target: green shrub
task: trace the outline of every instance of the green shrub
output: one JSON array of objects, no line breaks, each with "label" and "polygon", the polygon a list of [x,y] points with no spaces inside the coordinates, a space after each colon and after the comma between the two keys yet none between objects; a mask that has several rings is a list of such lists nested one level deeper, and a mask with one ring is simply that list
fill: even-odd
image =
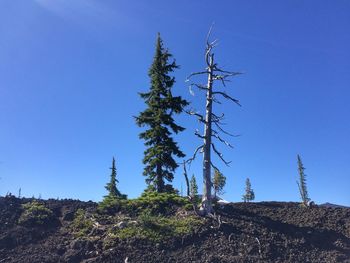
[{"label": "green shrub", "polygon": [[124,213],[136,216],[141,214],[147,212],[154,215],[170,215],[174,213],[180,207],[185,207],[191,204],[188,199],[180,196],[175,193],[159,193],[152,191],[145,191],[139,198],[128,200],[118,198],[106,197],[103,201],[99,203],[97,210],[99,214],[107,214],[112,215],[120,211]]},{"label": "green shrub", "polygon": [[21,215],[18,221],[19,224],[24,225],[30,226],[35,225],[43,225],[45,224],[52,223],[54,218],[53,212],[43,204],[36,201],[31,201],[33,202],[23,204],[22,207],[23,210]]},{"label": "green shrub", "polygon": [[184,207],[186,204],[190,204],[187,198],[182,197],[174,193],[165,193],[149,192],[145,192],[139,198],[129,201],[128,205],[135,211],[141,213],[146,210],[153,214],[171,214],[175,211],[180,207]]},{"label": "green shrub", "polygon": [[88,235],[92,230],[93,228],[93,220],[87,216],[85,211],[82,209],[78,209],[75,214],[74,220],[73,220],[72,224],[73,230],[76,235],[80,237]]},{"label": "green shrub", "polygon": [[189,203],[185,205],[184,208],[184,209],[188,211],[192,211],[193,209],[193,204]]},{"label": "green shrub", "polygon": [[103,201],[99,203],[97,208],[97,212],[101,214],[114,214],[120,210],[123,202],[127,201],[126,200],[117,198],[116,197],[106,196],[103,200]]},{"label": "green shrub", "polygon": [[122,239],[135,238],[143,239],[151,241],[156,242],[166,241],[172,238],[182,238],[183,236],[190,235],[203,224],[200,218],[194,216],[181,218],[176,217],[172,217],[154,216],[147,212],[143,213],[139,216],[140,225],[132,225],[125,228],[115,230],[115,232],[110,234],[112,235],[110,236]]}]

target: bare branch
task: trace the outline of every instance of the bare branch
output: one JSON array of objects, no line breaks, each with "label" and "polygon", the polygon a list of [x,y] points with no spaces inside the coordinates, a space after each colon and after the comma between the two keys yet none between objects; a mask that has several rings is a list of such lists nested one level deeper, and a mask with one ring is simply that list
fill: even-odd
[{"label": "bare branch", "polygon": [[218,139],[218,140],[226,145],[231,148],[234,148],[230,143],[221,138],[218,134],[214,133],[213,132],[212,137],[214,137]]},{"label": "bare branch", "polygon": [[219,123],[215,122],[213,122],[219,130],[225,134],[230,136],[233,137],[238,137],[241,135],[235,135],[228,132],[221,127]]},{"label": "bare branch", "polygon": [[222,104],[221,101],[217,100],[214,95],[213,97],[212,95],[212,101],[219,104]]},{"label": "bare branch", "polygon": [[196,136],[202,139],[206,138],[204,137],[206,136],[204,136],[198,133],[200,132],[197,130],[196,129],[195,134]]},{"label": "bare branch", "polygon": [[191,82],[190,87],[194,86],[199,89],[202,90],[203,90],[207,91],[208,89],[206,86],[206,85],[194,83],[192,83]]},{"label": "bare branch", "polygon": [[187,82],[191,79],[190,78],[196,75],[208,74],[210,72],[206,71],[202,71],[200,72],[196,72],[192,73],[187,77],[185,81]]},{"label": "bare branch", "polygon": [[199,150],[203,149],[204,145],[201,145],[197,147],[192,157],[185,162],[191,164],[192,161],[195,160],[197,154]]},{"label": "bare branch", "polygon": [[215,65],[214,71],[223,73],[227,75],[234,76],[243,74],[242,72],[238,72],[230,71],[223,70],[219,68]]},{"label": "bare branch", "polygon": [[223,120],[224,118],[224,113],[221,114],[221,116],[217,116],[215,113],[211,113],[213,118],[219,120]]},{"label": "bare branch", "polygon": [[222,82],[223,86],[226,87],[226,82],[230,82],[230,79],[228,78],[238,75],[242,73],[237,72],[233,72],[218,70],[213,69],[213,72],[219,71],[220,72],[228,72],[224,74],[213,74],[213,80],[217,80]]},{"label": "bare branch", "polygon": [[209,45],[209,41],[212,29],[213,29],[214,24],[213,22],[209,29],[206,40],[207,44],[208,45]]},{"label": "bare branch", "polygon": [[211,163],[212,168],[214,168],[214,170],[220,171],[211,161],[210,165]]},{"label": "bare branch", "polygon": [[241,103],[240,105],[239,100],[235,99],[224,92],[218,91],[214,92],[211,94],[215,95],[217,94],[223,96],[223,97],[232,101],[238,105],[241,106]]},{"label": "bare branch", "polygon": [[213,143],[211,143],[212,147],[214,151],[225,164],[225,165],[230,166],[228,165],[232,162],[231,161],[227,161],[223,158],[223,154],[218,151]]},{"label": "bare branch", "polygon": [[196,116],[200,122],[205,123],[206,123],[204,116],[200,114],[195,112],[192,110],[188,111],[187,109],[185,112],[190,115]]}]

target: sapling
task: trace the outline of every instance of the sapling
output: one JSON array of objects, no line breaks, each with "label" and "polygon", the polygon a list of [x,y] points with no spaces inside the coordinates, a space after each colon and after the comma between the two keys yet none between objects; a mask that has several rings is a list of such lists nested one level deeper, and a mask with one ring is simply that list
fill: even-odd
[{"label": "sapling", "polygon": [[308,207],[309,207],[310,199],[308,195],[307,187],[306,182],[306,176],[304,172],[305,168],[303,165],[300,155],[297,155],[298,164],[299,180],[297,183],[301,197],[302,203],[303,206]]}]

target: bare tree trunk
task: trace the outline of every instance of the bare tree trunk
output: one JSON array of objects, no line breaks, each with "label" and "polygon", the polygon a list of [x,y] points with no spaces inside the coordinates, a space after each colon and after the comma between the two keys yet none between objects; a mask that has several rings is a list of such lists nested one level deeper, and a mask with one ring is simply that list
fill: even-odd
[{"label": "bare tree trunk", "polygon": [[164,182],[162,176],[161,164],[159,164],[161,163],[157,164],[156,170],[157,176],[156,174],[157,180],[157,185],[156,183],[157,192],[160,193],[164,192]]},{"label": "bare tree trunk", "polygon": [[203,159],[203,193],[202,200],[201,209],[205,214],[212,213],[212,206],[211,185],[212,187],[211,178],[211,143],[212,135],[212,96],[213,74],[212,70],[213,64],[213,57],[212,55],[208,58],[210,59],[208,67],[208,77],[206,99],[206,110],[204,130],[204,136]]},{"label": "bare tree trunk", "polygon": [[187,173],[186,165],[186,161],[184,161],[183,164],[184,173],[186,184],[187,189],[186,194],[187,192],[187,197],[190,198],[190,188],[189,181]]},{"label": "bare tree trunk", "polygon": [[195,159],[198,152],[203,152],[203,193],[200,211],[204,216],[213,212],[212,201],[212,196],[211,167],[219,171],[219,170],[213,163],[211,159],[211,150],[228,166],[230,162],[225,160],[222,153],[218,150],[213,142],[213,138],[229,147],[234,148],[231,144],[221,137],[220,132],[230,136],[234,136],[223,129],[221,125],[224,118],[224,114],[218,115],[213,112],[213,102],[221,104],[217,97],[220,97],[233,102],[240,106],[239,101],[229,95],[224,91],[213,90],[213,85],[215,81],[221,82],[224,87],[229,78],[240,74],[242,73],[223,70],[214,62],[214,54],[212,50],[217,44],[217,39],[211,42],[209,41],[212,27],[210,29],[207,38],[207,44],[205,52],[205,57],[206,67],[204,71],[195,72],[191,74],[187,79],[188,82],[192,76],[205,75],[207,76],[207,84],[190,83],[190,92],[194,94],[192,91],[192,87],[196,87],[201,91],[206,91],[206,111],[205,116],[193,110],[186,111],[187,113],[198,118],[199,121],[204,124],[204,135],[200,134],[198,130],[196,130],[195,135],[203,140],[203,144],[198,146],[194,152],[193,157],[186,161],[190,163]]}]

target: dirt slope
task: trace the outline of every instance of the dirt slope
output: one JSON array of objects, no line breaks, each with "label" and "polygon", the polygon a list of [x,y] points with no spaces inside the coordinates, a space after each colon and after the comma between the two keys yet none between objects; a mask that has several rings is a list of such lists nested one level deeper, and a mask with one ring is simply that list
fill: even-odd
[{"label": "dirt slope", "polygon": [[10,197],[4,198],[0,196],[0,263],[7,262],[50,262],[54,263],[61,262],[167,262],[338,262],[350,262],[350,208],[328,208],[316,206],[310,209],[301,208],[297,203],[267,202],[255,203],[238,203],[227,205],[218,211],[216,219],[206,219],[202,228],[195,233],[163,243],[159,243],[133,238],[126,240],[118,240],[108,247],[104,245],[107,235],[100,226],[85,238],[77,238],[72,232],[70,226],[77,208],[87,209],[93,211],[96,207],[96,203],[70,200],[53,200],[41,201],[54,212],[54,216],[49,223],[41,226],[27,226],[19,225],[18,221],[22,211],[21,205],[32,200]]}]

